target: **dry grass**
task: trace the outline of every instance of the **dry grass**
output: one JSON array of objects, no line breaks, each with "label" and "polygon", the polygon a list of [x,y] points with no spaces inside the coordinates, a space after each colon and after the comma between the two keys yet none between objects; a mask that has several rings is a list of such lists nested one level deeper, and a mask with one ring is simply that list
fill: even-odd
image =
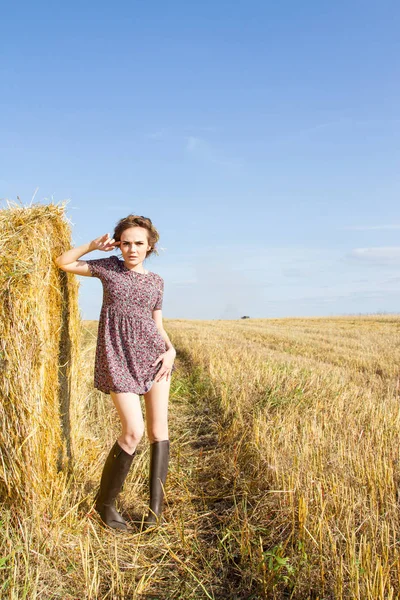
[{"label": "dry grass", "polygon": [[[226,463],[237,470],[236,485],[248,498],[242,529],[235,517],[232,526],[237,528],[237,539],[246,540],[240,551],[247,557],[257,552],[257,544],[266,559],[264,582],[265,594],[271,598],[274,585],[278,598],[287,593],[294,598],[397,598],[400,591],[399,530],[399,442],[400,420],[399,398],[400,316],[374,316],[361,318],[254,320],[238,322],[173,322],[170,329],[176,345],[208,373],[228,426],[219,441]],[[263,534],[257,535],[257,528],[263,528]]]}]

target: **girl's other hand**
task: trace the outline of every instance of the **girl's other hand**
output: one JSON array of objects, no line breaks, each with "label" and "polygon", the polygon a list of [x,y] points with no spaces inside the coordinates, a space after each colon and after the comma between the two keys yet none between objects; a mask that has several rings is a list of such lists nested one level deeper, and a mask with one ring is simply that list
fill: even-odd
[{"label": "girl's other hand", "polygon": [[173,348],[160,355],[154,363],[152,363],[152,366],[156,366],[160,361],[161,364],[154,380],[157,382],[162,380],[165,375],[166,381],[168,381],[171,376],[173,366],[176,354],[176,352]]}]

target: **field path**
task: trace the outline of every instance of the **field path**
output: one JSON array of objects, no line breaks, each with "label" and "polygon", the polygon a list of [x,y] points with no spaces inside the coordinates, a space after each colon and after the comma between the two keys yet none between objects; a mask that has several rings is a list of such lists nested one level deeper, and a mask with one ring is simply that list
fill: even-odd
[{"label": "field path", "polygon": [[[219,450],[218,441],[222,425],[217,403],[210,395],[211,390],[198,369],[193,369],[185,357],[178,353],[176,363],[178,367],[177,379],[171,392],[169,415],[169,423],[171,446],[171,456],[167,484],[167,501],[164,511],[165,521],[163,527],[152,535],[154,545],[159,542],[158,555],[164,557],[163,563],[155,570],[148,593],[138,597],[147,599],[178,598],[205,598],[238,600],[244,598],[260,598],[259,594],[253,596],[249,588],[243,591],[243,574],[240,569],[239,554],[235,550],[237,543],[234,534],[226,527],[239,496],[234,491],[233,476],[228,473]],[[155,548],[151,546],[144,550],[152,554]]]}]

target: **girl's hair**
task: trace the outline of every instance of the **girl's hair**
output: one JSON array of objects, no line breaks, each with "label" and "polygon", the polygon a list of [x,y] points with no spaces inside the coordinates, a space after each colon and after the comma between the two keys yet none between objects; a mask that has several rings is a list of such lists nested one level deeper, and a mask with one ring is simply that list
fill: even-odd
[{"label": "girl's hair", "polygon": [[145,217],[131,214],[126,217],[119,220],[114,229],[113,238],[116,241],[121,241],[121,236],[124,230],[135,226],[139,226],[147,229],[147,236],[149,245],[151,245],[151,249],[147,251],[146,258],[154,253],[158,255],[157,247],[156,249],[155,246],[159,239],[159,233],[152,223],[151,219]]}]

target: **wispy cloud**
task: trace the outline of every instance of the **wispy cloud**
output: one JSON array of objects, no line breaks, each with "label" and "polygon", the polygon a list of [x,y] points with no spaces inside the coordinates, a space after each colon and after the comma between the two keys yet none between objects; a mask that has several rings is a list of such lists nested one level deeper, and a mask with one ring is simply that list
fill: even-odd
[{"label": "wispy cloud", "polygon": [[280,132],[275,136],[271,136],[267,142],[263,141],[269,146],[278,144],[291,142],[303,137],[342,125],[345,121],[345,119],[337,119],[332,121],[327,122],[317,123],[313,125],[299,129],[295,129],[284,132]]},{"label": "wispy cloud", "polygon": [[292,135],[300,135],[317,132],[317,131],[322,130],[339,125],[340,125],[346,120],[342,119],[338,119],[340,120],[335,120],[321,123],[310,126],[310,127],[295,131],[292,132]]},{"label": "wispy cloud", "polygon": [[167,133],[167,131],[164,127],[163,129],[157,130],[144,135],[146,138],[155,140],[164,139]]},{"label": "wispy cloud", "polygon": [[199,148],[204,147],[204,141],[197,137],[191,136],[190,135],[187,139],[186,148],[187,151],[192,152]]},{"label": "wispy cloud", "polygon": [[244,163],[239,159],[230,157],[228,158],[224,156],[210,143],[203,138],[192,136],[188,136],[186,139],[186,144],[185,148],[188,153],[195,158],[221,166],[234,169],[242,167]]},{"label": "wispy cloud", "polygon": [[356,119],[349,117],[344,117],[342,118],[336,119],[328,122],[318,123],[307,128],[293,132],[294,135],[299,135],[311,133],[326,129],[332,127],[336,127],[340,125],[355,126],[387,125],[400,123],[400,119],[375,119],[362,120]]},{"label": "wispy cloud", "polygon": [[400,228],[400,224],[391,224],[389,225],[361,225],[345,226],[340,228],[340,229],[349,230],[399,230]]},{"label": "wispy cloud", "polygon": [[367,263],[376,264],[385,264],[389,265],[395,263],[400,263],[400,247],[383,247],[361,248],[354,248],[346,257]]},{"label": "wispy cloud", "polygon": [[335,129],[341,127],[347,129],[358,127],[366,127],[380,125],[397,125],[400,123],[400,119],[385,119],[375,120],[371,119],[367,120],[359,120],[355,118],[347,117],[341,117],[332,120],[314,124],[304,128],[291,130],[281,133],[275,138],[273,137],[269,140],[268,145],[291,142],[302,137],[320,133],[324,134],[325,130]]}]

